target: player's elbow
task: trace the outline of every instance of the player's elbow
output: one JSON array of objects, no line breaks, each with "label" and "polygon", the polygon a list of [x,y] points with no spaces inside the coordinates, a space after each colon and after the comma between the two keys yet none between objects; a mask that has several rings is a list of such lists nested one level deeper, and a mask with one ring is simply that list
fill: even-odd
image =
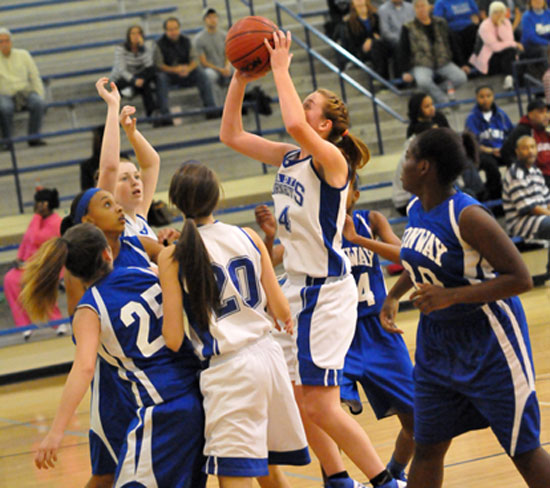
[{"label": "player's elbow", "polygon": [[183,340],[183,336],[167,333],[163,330],[163,335],[165,342],[166,346],[171,350],[175,352],[179,351],[181,347]]},{"label": "player's elbow", "polygon": [[518,286],[518,294],[526,292],[530,290],[534,287],[533,279],[532,278],[527,270],[526,270],[517,278],[516,283],[517,288]]}]

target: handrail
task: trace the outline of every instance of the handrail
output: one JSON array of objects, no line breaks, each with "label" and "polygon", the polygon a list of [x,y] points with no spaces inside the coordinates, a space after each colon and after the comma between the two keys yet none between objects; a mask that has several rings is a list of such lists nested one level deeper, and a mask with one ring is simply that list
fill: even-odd
[{"label": "handrail", "polygon": [[[521,95],[519,75],[519,70],[521,66],[525,66],[530,64],[541,63],[547,63],[547,59],[542,57],[540,58],[530,58],[517,60],[512,63],[512,75],[514,80],[514,84],[519,112],[520,118],[524,115],[523,111],[523,107],[521,99]],[[526,89],[529,90],[529,85]],[[528,95],[529,98],[529,91],[527,91]]]},{"label": "handrail", "polygon": [[101,22],[120,20],[136,17],[145,17],[151,15],[158,15],[171,13],[177,10],[177,6],[172,6],[170,7],[166,7],[143,10],[125,13],[118,13],[107,15],[92,17],[42,24],[30,25],[10,28],[10,30],[13,34],[45,30],[82,25]]},{"label": "handrail", "polygon": [[[386,87],[396,95],[402,95],[402,91],[398,89],[363,63],[357,58],[318,30],[307,22],[299,15],[294,13],[290,9],[276,1],[275,3],[278,26],[283,29],[281,11],[283,11],[297,22],[303,26],[305,32],[306,44],[301,39],[295,38],[294,41],[308,53],[313,89],[316,90],[317,86],[313,59],[315,58],[325,66],[338,75],[340,82],[340,86],[343,100],[346,101],[346,94],[344,81],[348,83],[362,94],[371,100],[379,150],[380,154],[384,153],[383,143],[378,112],[379,107],[396,119],[403,123],[407,123],[407,120],[395,111],[384,102],[375,96],[375,89],[373,80],[376,80]],[[310,37],[309,33],[312,33],[335,51],[353,64],[358,67],[368,76],[369,84],[369,91],[360,84],[311,47]]]},{"label": "handrail", "polygon": [[28,8],[33,8],[45,6],[49,6],[66,3],[73,3],[86,1],[88,0],[41,0],[43,1],[29,2],[19,2],[19,3],[0,6],[0,11],[8,11],[21,9]]}]

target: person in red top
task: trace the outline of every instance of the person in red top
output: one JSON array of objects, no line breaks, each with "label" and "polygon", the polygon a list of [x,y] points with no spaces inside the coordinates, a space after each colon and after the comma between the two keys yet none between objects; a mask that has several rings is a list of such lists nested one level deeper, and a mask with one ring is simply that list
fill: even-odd
[{"label": "person in red top", "polygon": [[504,142],[501,149],[501,156],[506,165],[509,166],[515,161],[515,149],[517,140],[524,135],[532,136],[536,140],[538,154],[536,164],[543,174],[545,179],[546,185],[550,187],[550,132],[548,132],[549,115],[548,108],[543,99],[538,98],[531,101],[527,107],[527,114],[522,117],[517,125],[508,136]]}]

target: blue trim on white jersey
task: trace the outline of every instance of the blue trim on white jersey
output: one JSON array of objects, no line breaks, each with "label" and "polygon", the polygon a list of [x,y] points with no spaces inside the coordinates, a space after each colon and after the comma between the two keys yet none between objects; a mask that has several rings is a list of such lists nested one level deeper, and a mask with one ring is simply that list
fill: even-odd
[{"label": "blue trim on white jersey", "polygon": [[282,165],[282,166],[286,168],[302,162],[306,160],[311,157],[310,155],[306,156],[305,157],[300,159],[298,158],[294,159],[290,157],[296,155],[297,155],[301,152],[301,148],[297,148],[290,151],[285,154],[283,158]]},{"label": "blue trim on white jersey", "polygon": [[299,450],[289,451],[268,451],[268,465],[288,465],[299,466],[309,464],[311,461],[309,453],[308,447]]},{"label": "blue trim on white jersey", "polygon": [[253,246],[258,252],[261,256],[261,252],[260,250],[252,238],[245,230],[240,227],[238,227],[245,235],[249,240]]},{"label": "blue trim on white jersey", "polygon": [[208,456],[205,466],[204,472],[211,475],[221,476],[244,477],[249,477],[266,476],[269,474],[268,467],[268,459],[266,458],[257,459],[249,458],[224,457],[212,456]]}]

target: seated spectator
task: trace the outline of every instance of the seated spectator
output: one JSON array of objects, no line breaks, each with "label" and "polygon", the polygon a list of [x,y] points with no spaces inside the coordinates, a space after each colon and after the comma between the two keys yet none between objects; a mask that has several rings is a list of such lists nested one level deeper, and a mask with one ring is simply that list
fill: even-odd
[{"label": "seated spectator", "polygon": [[[550,240],[550,191],[540,170],[536,167],[537,153],[536,141],[530,136],[524,135],[517,140],[516,147],[516,160],[505,174],[503,182],[503,205],[505,213],[506,225],[508,232],[511,236],[520,236],[526,240],[533,239]],[[550,255],[547,267],[547,273],[550,273]]]},{"label": "seated spectator", "polygon": [[[12,48],[11,32],[5,28],[0,28],[0,122],[1,138],[11,138],[14,112],[25,109],[29,111],[28,135],[40,134],[43,116],[46,109],[46,104],[44,100],[44,88],[36,65],[28,50]],[[42,146],[47,143],[39,138],[28,140],[28,146]],[[8,149],[7,144],[0,144],[0,149]]]},{"label": "seated spectator", "polygon": [[378,74],[387,79],[389,78],[387,58],[387,54],[383,43],[380,36],[378,15],[370,0],[353,0],[351,5],[349,18],[346,23],[346,37],[343,46],[355,56],[366,63],[371,63],[373,68]]},{"label": "seated spectator", "polygon": [[461,69],[454,63],[453,58],[462,66],[462,56],[450,36],[448,27],[445,20],[440,18],[431,16],[428,0],[414,0],[415,19],[403,26],[400,39],[400,52],[403,75],[402,77],[405,82],[415,81],[419,89],[426,92],[438,103],[444,103],[449,101],[447,94],[433,81],[436,74],[443,80],[444,86],[451,84],[453,88],[457,88],[466,82],[469,69],[465,64]]},{"label": "seated spectator", "polygon": [[547,131],[549,119],[548,108],[542,99],[536,98],[529,103],[527,107],[527,114],[522,117],[517,125],[510,133],[504,142],[501,149],[501,157],[504,163],[509,166],[513,163],[516,154],[515,149],[517,140],[524,135],[529,135],[533,137],[537,145],[537,167],[542,171],[547,185],[550,186],[550,133]]},{"label": "seated spectator", "polygon": [[205,26],[196,36],[194,42],[195,49],[200,62],[214,89],[214,96],[217,107],[223,105],[224,99],[224,95],[222,88],[228,86],[231,78],[231,66],[229,61],[225,55],[225,42],[226,32],[219,30],[218,25],[219,20],[217,12],[214,8],[210,7],[204,10],[203,15],[203,21]]},{"label": "seated spectator", "polygon": [[478,28],[480,21],[479,12],[479,8],[474,0],[436,0],[433,11],[434,16],[445,18],[450,29],[455,35],[463,59],[467,60],[473,52]]},{"label": "seated spectator", "polygon": [[153,61],[153,50],[149,44],[145,42],[143,29],[139,25],[135,25],[127,28],[126,41],[121,45],[115,47],[115,52],[114,65],[110,77],[115,83],[120,91],[121,95],[129,98],[133,97],[135,93],[139,93],[142,97],[145,110],[147,117],[151,116],[158,107],[154,92],[156,87],[158,95],[157,74]]},{"label": "seated spectator", "polygon": [[419,134],[431,128],[440,127],[449,127],[449,124],[444,114],[435,109],[431,96],[425,93],[416,93],[409,98],[408,109],[409,125],[407,129],[407,140],[404,146],[404,150],[398,163],[392,182],[392,199],[395,209],[402,215],[406,215],[406,207],[412,195],[403,189],[401,179],[401,175],[402,167],[405,161],[406,153],[409,146],[413,139]]},{"label": "seated spectator", "polygon": [[[510,20],[515,35],[518,34],[517,39],[521,39],[521,21],[523,13],[526,8],[526,0],[503,0],[506,6],[506,18]],[[479,8],[481,21],[485,20],[489,15],[489,7],[493,0],[478,0],[477,3]]]},{"label": "seated spectator", "polygon": [[528,9],[524,14],[521,21],[522,31],[521,42],[525,50],[525,57],[530,58],[546,58],[548,45],[550,44],[550,11],[545,0],[529,0]]},{"label": "seated spectator", "polygon": [[495,104],[493,90],[488,86],[479,86],[476,90],[476,104],[468,116],[465,123],[465,129],[472,133],[476,138],[480,148],[480,169],[486,173],[486,185],[489,193],[488,197],[492,200],[501,198],[501,178],[498,166],[504,165],[501,155],[501,148],[507,136],[513,129],[513,125],[506,113]]},{"label": "seated spectator", "polygon": [[[191,40],[180,32],[180,21],[174,17],[170,17],[163,22],[164,34],[157,42],[154,59],[159,72],[159,80],[161,113],[169,113],[168,91],[170,86],[185,87],[197,86],[205,108],[212,108],[216,106],[213,93],[212,83],[202,68],[197,62]],[[209,112],[206,118],[212,118],[221,115],[215,112]]]},{"label": "seated spectator", "polygon": [[344,37],[345,27],[345,23],[344,19],[349,13],[351,4],[351,0],[327,0],[327,4],[329,12],[329,20],[324,24],[325,34],[336,42],[342,41]]},{"label": "seated spectator", "polygon": [[380,24],[380,34],[386,50],[387,56],[393,60],[393,76],[397,78],[401,76],[400,66],[399,66],[397,53],[402,26],[406,23],[412,21],[415,15],[412,4],[407,1],[399,0],[386,0],[379,8],[378,13]]},{"label": "seated spectator", "polygon": [[[21,289],[21,282],[23,275],[23,265],[40,247],[43,243],[52,238],[60,236],[61,217],[53,211],[59,207],[58,193],[56,189],[38,189],[34,196],[35,205],[34,214],[24,235],[18,250],[15,266],[7,272],[4,278],[4,292],[12,313],[15,326],[20,327],[33,323],[18,300]],[[49,315],[49,320],[56,320],[61,318],[60,309],[56,306]],[[32,331],[26,331],[23,336],[28,340]],[[59,334],[65,332],[66,328],[58,329]]]},{"label": "seated spectator", "polygon": [[493,1],[489,8],[489,17],[482,22],[478,31],[476,44],[474,52],[470,58],[470,63],[482,73],[491,75],[498,74],[505,74],[503,86],[504,90],[510,90],[513,88],[512,65],[517,58],[519,52],[523,51],[523,45],[515,41],[512,25],[506,17],[506,8],[505,4],[499,1]]}]

